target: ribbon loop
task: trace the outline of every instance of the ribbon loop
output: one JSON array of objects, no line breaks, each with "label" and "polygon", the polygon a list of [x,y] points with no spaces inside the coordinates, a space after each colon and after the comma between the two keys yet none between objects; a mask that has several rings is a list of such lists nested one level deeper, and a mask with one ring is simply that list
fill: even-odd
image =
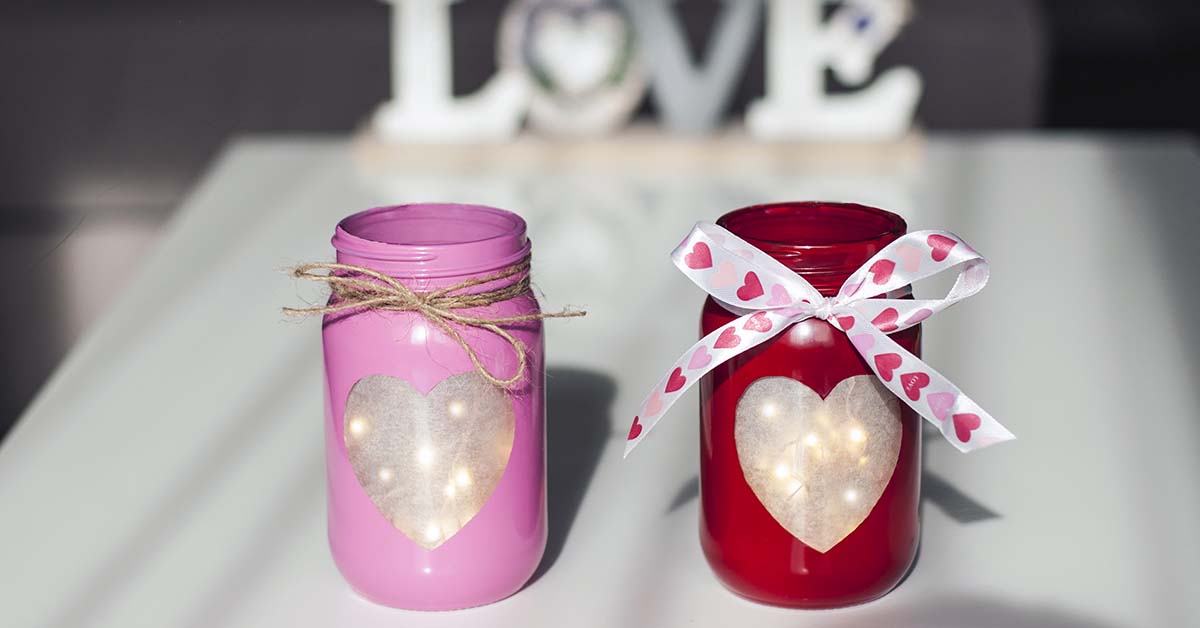
[{"label": "ribbon loop", "polygon": [[[826,321],[849,336],[849,340],[883,384],[925,419],[934,424],[955,447],[965,452],[1015,438],[1011,433],[937,371],[898,345],[887,335],[913,326],[946,308],[982,290],[989,276],[986,260],[953,233],[936,230],[914,232],[898,238],[853,272],[834,297],[824,297],[805,279],[765,253],[717,225],[699,222],[672,254],[673,261],[685,275],[739,318],[704,337],[684,354],[645,399],[630,429],[624,455],[628,455],[686,390],[721,363],[780,334],[792,324],[814,317]],[[925,300],[893,298],[906,292],[912,283],[954,269],[959,274],[944,298]]]},{"label": "ribbon loop", "polygon": [[817,303],[824,299],[822,295],[804,279],[778,261],[723,228],[712,224],[698,223],[689,235],[672,253],[672,259],[681,272],[731,311],[740,314],[761,310],[785,308]]}]

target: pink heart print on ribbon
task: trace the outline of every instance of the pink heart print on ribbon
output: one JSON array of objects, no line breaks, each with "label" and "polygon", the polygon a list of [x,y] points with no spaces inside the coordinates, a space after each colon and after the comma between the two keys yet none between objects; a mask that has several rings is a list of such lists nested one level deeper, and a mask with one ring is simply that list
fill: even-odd
[{"label": "pink heart print on ribbon", "polygon": [[696,269],[703,269],[712,267],[712,261],[710,249],[704,242],[697,242],[692,246],[692,251],[684,256],[685,263],[689,268]]},{"label": "pink heart print on ribbon", "polygon": [[[625,449],[626,456],[641,442],[678,398],[716,366],[784,332],[790,325],[811,318],[820,318],[849,336],[852,345],[887,389],[941,431],[945,439],[965,453],[1016,437],[946,378],[894,342],[888,335],[915,325],[955,303],[979,292],[990,277],[986,260],[954,234],[938,230],[918,231],[902,236],[883,249],[847,278],[835,297],[824,297],[805,279],[766,254],[744,255],[755,247],[715,224],[699,222],[671,256],[678,269],[728,310],[741,317],[711,333],[689,348],[652,390],[638,410]],[[945,297],[938,299],[903,299],[891,297],[915,282],[946,271],[957,271],[957,278]],[[920,263],[914,263],[914,251],[920,252]]]}]

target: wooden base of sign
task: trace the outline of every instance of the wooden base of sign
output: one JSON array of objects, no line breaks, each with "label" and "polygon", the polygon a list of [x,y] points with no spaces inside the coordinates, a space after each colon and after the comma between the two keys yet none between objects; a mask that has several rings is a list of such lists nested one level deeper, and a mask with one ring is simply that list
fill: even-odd
[{"label": "wooden base of sign", "polygon": [[690,136],[669,133],[652,124],[632,125],[616,135],[596,138],[546,137],[527,132],[506,143],[413,144],[389,142],[377,136],[369,127],[354,135],[354,155],[360,166],[371,172],[485,172],[492,174],[590,170],[599,173],[656,173],[705,172],[836,171],[859,170],[892,172],[911,170],[921,163],[926,139],[919,128],[896,140],[881,142],[806,142],[761,140],[750,136],[739,126],[732,126],[713,134]]}]

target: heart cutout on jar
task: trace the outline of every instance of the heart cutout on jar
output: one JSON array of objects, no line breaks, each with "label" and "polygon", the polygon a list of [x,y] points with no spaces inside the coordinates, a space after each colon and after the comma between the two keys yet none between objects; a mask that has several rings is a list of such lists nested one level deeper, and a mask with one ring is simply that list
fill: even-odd
[{"label": "heart cutout on jar", "polygon": [[343,438],[354,474],[377,510],[399,531],[426,550],[434,550],[461,530],[484,506],[505,471],[514,442],[515,419],[512,403],[504,392],[473,372],[454,375],[442,381],[424,396],[404,380],[380,374],[366,376],[353,384],[346,403]]},{"label": "heart cutout on jar", "polygon": [[898,457],[902,431],[899,400],[872,376],[866,375],[845,378],[824,399],[809,387],[788,377],[766,377],[756,380],[745,391],[737,404],[734,429],[737,453],[748,485],[772,517],[793,536],[820,553],[828,552],[863,522],[879,499],[892,476]]}]

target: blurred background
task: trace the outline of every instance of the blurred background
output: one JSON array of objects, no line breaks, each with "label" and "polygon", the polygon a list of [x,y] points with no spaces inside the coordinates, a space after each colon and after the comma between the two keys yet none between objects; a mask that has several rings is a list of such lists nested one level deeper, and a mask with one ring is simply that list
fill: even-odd
[{"label": "blurred background", "polygon": [[[0,229],[0,257],[10,277],[3,299],[0,364],[0,436],[4,435],[69,348],[128,281],[185,195],[228,140],[240,134],[346,134],[361,126],[377,105],[389,98],[389,8],[371,0],[221,0],[9,2],[0,7]],[[1123,133],[1196,132],[1200,127],[1200,2],[1185,0],[915,0],[915,18],[883,54],[877,72],[896,65],[914,66],[925,79],[917,123],[928,131],[973,134],[999,131],[1099,129]],[[469,0],[453,6],[454,90],[463,94],[475,91],[496,70],[496,27],[506,0]],[[676,6],[693,49],[703,49],[721,3],[711,0],[681,0]],[[761,33],[727,115],[741,118],[747,103],[763,95],[763,49]],[[647,99],[638,115],[655,116],[653,102]]]}]

